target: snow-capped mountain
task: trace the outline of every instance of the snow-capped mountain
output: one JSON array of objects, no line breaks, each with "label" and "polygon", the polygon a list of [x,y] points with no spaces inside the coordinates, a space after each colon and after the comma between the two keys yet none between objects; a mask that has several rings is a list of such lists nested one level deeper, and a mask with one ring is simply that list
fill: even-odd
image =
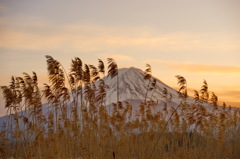
[{"label": "snow-capped mountain", "polygon": [[[149,82],[144,80],[144,73],[142,70],[132,67],[131,68],[127,68],[119,69],[118,73],[119,83],[119,101],[123,101],[131,99],[144,100],[146,95],[147,87],[148,83]],[[153,79],[156,79],[156,89],[153,90],[148,92],[148,98],[151,98],[156,101],[160,101],[163,99],[162,96],[162,92],[164,88],[166,88],[168,92],[168,93],[172,95],[172,99],[175,100],[178,96],[178,95],[177,91],[171,88],[158,79],[153,77]],[[109,89],[107,89],[107,99],[106,103],[109,104],[114,103],[112,102],[117,102],[117,77],[114,77],[112,80],[111,77],[106,77],[104,78],[105,84],[109,85]]]}]

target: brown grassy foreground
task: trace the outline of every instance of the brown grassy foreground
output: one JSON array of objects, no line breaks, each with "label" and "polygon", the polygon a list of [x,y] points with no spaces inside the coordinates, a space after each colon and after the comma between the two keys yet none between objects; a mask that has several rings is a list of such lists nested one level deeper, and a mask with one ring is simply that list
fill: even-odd
[{"label": "brown grassy foreground", "polygon": [[[225,106],[218,108],[217,97],[213,92],[210,99],[206,80],[202,87],[199,95],[197,91],[195,93],[195,103],[191,104],[187,103],[187,83],[184,77],[180,76],[176,76],[180,87],[179,92],[179,97],[183,101],[176,107],[172,107],[171,100],[171,95],[164,88],[160,98],[165,100],[163,108],[160,112],[153,112],[152,109],[156,106],[155,102],[147,98],[147,94],[154,90],[156,81],[152,79],[150,65],[147,65],[144,79],[148,81],[148,88],[146,91],[146,99],[139,107],[139,111],[133,112],[132,104],[119,102],[113,105],[113,109],[112,114],[108,112],[105,104],[106,96],[106,86],[103,80],[100,79],[100,74],[106,75],[103,62],[100,59],[98,68],[91,65],[83,65],[79,58],[72,59],[71,72],[67,75],[60,63],[51,57],[47,56],[48,71],[50,84],[45,84],[45,89],[41,92],[38,87],[37,76],[34,72],[32,77],[25,73],[23,77],[13,77],[9,86],[3,86],[2,88],[6,104],[5,106],[9,113],[9,118],[2,126],[2,130],[0,133],[0,158],[57,158],[61,159],[70,158],[101,158],[105,159],[124,158],[130,159],[169,158],[209,159],[230,158],[240,158],[240,110]],[[118,76],[118,70],[117,65],[113,59],[108,59],[109,68],[108,75],[113,78]],[[49,108],[47,114],[43,116],[42,109],[42,95],[47,99]],[[212,103],[210,109],[206,109],[208,102]],[[70,90],[66,86],[66,80],[70,86]],[[97,86],[92,82],[99,81]],[[190,129],[191,125],[194,129]]]}]

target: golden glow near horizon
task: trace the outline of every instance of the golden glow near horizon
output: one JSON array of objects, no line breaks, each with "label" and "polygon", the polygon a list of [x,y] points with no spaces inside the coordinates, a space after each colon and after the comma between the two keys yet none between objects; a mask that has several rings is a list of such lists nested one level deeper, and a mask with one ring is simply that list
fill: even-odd
[{"label": "golden glow near horizon", "polygon": [[185,77],[188,81],[190,89],[200,89],[203,79],[207,80],[211,91],[216,93],[221,101],[225,101],[234,106],[240,106],[240,5],[240,1],[232,0],[207,0],[197,1],[187,0],[159,1],[155,0],[147,1],[128,0],[118,1],[104,0],[100,1],[94,0],[94,2],[79,0],[72,0],[67,2],[56,0],[48,1],[26,0],[19,1],[13,0],[1,0],[0,5],[0,61],[1,65],[0,70],[0,85],[7,85],[12,75],[19,76],[24,72],[36,71],[40,79],[40,84],[47,82],[46,75],[47,75],[45,59],[45,55],[51,55],[58,60],[69,70],[69,66],[72,58],[76,57],[80,57],[84,63],[93,64],[97,64],[97,59],[100,58],[106,62],[106,57],[113,57],[118,63],[119,67],[129,67],[133,66],[144,70],[146,62],[152,65],[153,74],[165,83],[172,87],[177,87],[176,80],[174,76],[179,74]]}]

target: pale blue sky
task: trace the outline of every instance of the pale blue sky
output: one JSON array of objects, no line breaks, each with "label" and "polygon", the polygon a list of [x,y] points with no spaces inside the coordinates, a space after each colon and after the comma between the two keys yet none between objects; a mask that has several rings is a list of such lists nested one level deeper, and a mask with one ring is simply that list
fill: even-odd
[{"label": "pale blue sky", "polygon": [[97,59],[100,58],[106,62],[106,57],[111,57],[115,58],[120,67],[128,67],[132,66],[144,69],[146,63],[150,63],[153,68],[153,74],[164,82],[173,87],[177,87],[175,75],[180,74],[184,76],[188,79],[190,88],[200,89],[203,79],[207,80],[210,86],[210,89],[220,95],[220,99],[236,105],[240,105],[240,30],[240,0],[164,0],[144,0],[123,0],[119,1],[115,0],[72,0],[68,1],[58,0],[20,0],[0,0],[0,85],[4,85],[8,84],[11,75],[20,76],[22,72],[27,72],[36,71],[40,77],[40,83],[47,82],[46,77],[47,73],[46,69],[45,54],[51,55],[58,60],[68,69],[72,58],[79,57],[86,63],[91,64],[97,64]]}]

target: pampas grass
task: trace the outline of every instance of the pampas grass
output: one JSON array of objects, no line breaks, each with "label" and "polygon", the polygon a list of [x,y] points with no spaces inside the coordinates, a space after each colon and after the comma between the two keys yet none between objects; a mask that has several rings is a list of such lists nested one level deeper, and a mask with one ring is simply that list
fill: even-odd
[{"label": "pampas grass", "polygon": [[[147,98],[149,91],[154,91],[156,87],[156,82],[152,78],[150,65],[148,65],[143,78],[148,81],[145,100],[139,105],[139,109],[134,111],[133,106],[127,102],[123,103],[119,101],[118,92],[117,97],[118,102],[112,104],[113,111],[108,110],[105,103],[107,97],[106,92],[107,86],[100,77],[100,73],[105,77],[105,72],[104,63],[100,59],[98,67],[85,64],[78,58],[73,59],[71,65],[70,73],[67,74],[60,62],[50,56],[46,56],[49,81],[49,84],[45,84],[42,93],[39,89],[37,79],[37,75],[34,71],[32,76],[26,73],[21,77],[12,77],[10,85],[1,87],[5,101],[5,107],[8,111],[8,119],[3,123],[0,135],[0,158],[56,158],[60,159],[71,158],[103,158],[110,159],[129,158],[133,159],[160,158],[186,158],[197,159],[202,158],[206,159],[219,158],[240,158],[240,150],[240,112],[238,108],[227,107],[225,103],[220,110],[217,97],[213,92],[210,101],[212,106],[211,110],[206,108],[209,100],[209,92],[207,82],[205,81],[200,91],[201,95],[195,90],[195,103],[188,103],[187,82],[183,76],[176,76],[180,88],[178,92],[181,102],[175,109],[172,104],[172,96],[165,87],[162,91],[163,105],[163,110],[156,112],[153,111],[157,104],[152,98],[153,92],[149,101]],[[109,66],[108,75],[112,77],[118,76],[118,68],[114,59],[109,58],[108,61]],[[43,114],[41,101],[43,97],[47,100],[48,108],[48,112]],[[70,89],[67,88],[66,82],[68,82]],[[96,80],[99,84],[95,85]]]}]

